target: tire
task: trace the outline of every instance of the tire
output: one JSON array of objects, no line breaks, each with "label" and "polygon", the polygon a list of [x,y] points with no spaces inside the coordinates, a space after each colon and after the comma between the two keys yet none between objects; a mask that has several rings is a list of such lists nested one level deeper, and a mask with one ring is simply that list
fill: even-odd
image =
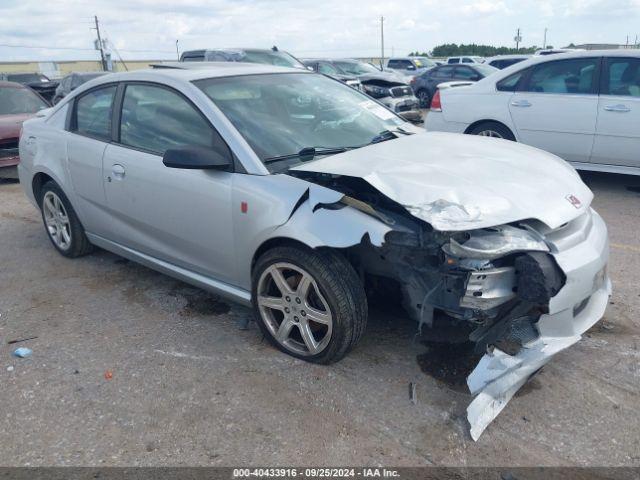
[{"label": "tire", "polygon": [[94,248],[85,235],[84,229],[67,197],[59,186],[54,181],[48,181],[42,186],[39,196],[39,204],[45,229],[51,242],[58,252],[67,258],[76,258],[90,253]]},{"label": "tire", "polygon": [[294,246],[283,246],[270,249],[257,260],[252,275],[252,301],[255,318],[263,333],[275,347],[290,355],[313,363],[328,364],[342,359],[359,341],[365,330],[368,312],[367,300],[362,283],[352,266],[338,253],[326,250],[315,250]]},{"label": "tire", "polygon": [[431,99],[432,97],[427,90],[423,89],[422,89],[415,93],[420,103],[420,107],[423,108],[429,108],[431,103]]},{"label": "tire", "polygon": [[468,133],[474,135],[485,136],[493,138],[499,138],[512,141],[515,141],[515,137],[509,128],[497,122],[487,121],[486,122],[482,122],[469,131]]}]

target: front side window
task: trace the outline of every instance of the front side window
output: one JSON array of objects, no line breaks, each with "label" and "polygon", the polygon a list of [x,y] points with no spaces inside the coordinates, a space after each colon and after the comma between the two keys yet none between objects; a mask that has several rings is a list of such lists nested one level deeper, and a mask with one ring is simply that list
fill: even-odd
[{"label": "front side window", "polygon": [[194,106],[178,93],[159,86],[133,84],[126,87],[123,100],[120,128],[120,144],[162,155],[168,149],[189,146],[213,147],[218,138],[217,134],[201,114],[196,110]]},{"label": "front side window", "polygon": [[529,80],[526,90],[532,92],[560,94],[589,94],[593,92],[593,85],[599,60],[595,58],[575,59],[561,60],[548,62],[535,66]]},{"label": "front side window", "polygon": [[111,122],[113,107],[113,101],[116,90],[116,85],[110,86],[93,90],[83,95],[76,100],[75,111],[75,117],[73,130],[78,133],[107,141],[111,140]]},{"label": "front side window", "polygon": [[[231,122],[259,157],[270,167],[280,168],[287,163],[271,163],[275,157],[294,155],[306,148],[327,149],[362,146],[369,143],[382,132],[396,129],[404,124],[403,120],[365,95],[343,84],[319,75],[300,73],[284,74],[266,74],[204,79],[194,82],[213,102]],[[289,164],[301,161],[296,159]]]},{"label": "front side window", "polygon": [[612,57],[607,60],[607,70],[605,76],[605,85],[601,94],[609,95],[640,97],[640,58],[622,58]]}]

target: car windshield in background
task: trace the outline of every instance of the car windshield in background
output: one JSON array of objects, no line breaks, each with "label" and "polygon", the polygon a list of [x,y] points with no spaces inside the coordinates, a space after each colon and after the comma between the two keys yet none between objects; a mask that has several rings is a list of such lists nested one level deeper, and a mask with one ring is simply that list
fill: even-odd
[{"label": "car windshield in background", "polygon": [[290,55],[284,52],[261,52],[249,51],[244,53],[243,61],[252,63],[269,64],[277,66],[299,68],[306,68],[302,63]]},{"label": "car windshield in background", "polygon": [[260,158],[272,168],[281,169],[302,161],[298,159],[270,164],[269,160],[286,155],[295,155],[303,149],[335,149],[356,147],[366,145],[383,132],[396,129],[405,123],[402,119],[365,95],[343,84],[323,76],[303,73],[271,74],[205,79],[194,82],[215,104],[233,124]]},{"label": "car windshield in background", "polygon": [[20,83],[25,83],[40,82],[44,83],[50,81],[47,77],[43,75],[34,73],[28,73],[26,74],[11,74],[7,75],[7,80],[10,81]]},{"label": "car windshield in background", "polygon": [[476,69],[476,70],[484,76],[488,76],[496,72],[500,71],[499,69],[489,65],[479,64],[472,67]]},{"label": "car windshield in background", "polygon": [[373,73],[379,74],[381,71],[372,65],[365,63],[360,62],[340,61],[334,61],[333,64],[345,73],[355,75],[363,75]]},{"label": "car windshield in background", "polygon": [[418,58],[414,58],[414,61],[418,67],[419,68],[429,68],[437,66],[437,64],[432,60],[428,58],[422,57],[416,57]]},{"label": "car windshield in background", "polygon": [[9,87],[7,88],[0,88],[0,115],[22,114],[29,113],[35,113],[42,109],[49,107],[40,97],[29,89],[25,88],[19,88]]}]

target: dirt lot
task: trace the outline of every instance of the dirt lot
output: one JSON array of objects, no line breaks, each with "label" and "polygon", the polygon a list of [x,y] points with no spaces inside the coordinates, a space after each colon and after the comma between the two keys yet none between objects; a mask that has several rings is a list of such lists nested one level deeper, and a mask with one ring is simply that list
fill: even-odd
[{"label": "dirt lot", "polygon": [[[615,290],[605,317],[579,344],[561,354],[528,383],[475,444],[468,436],[465,411],[469,398],[455,372],[445,368],[447,353],[429,349],[414,339],[415,324],[374,310],[363,343],[341,363],[327,367],[310,365],[277,352],[264,341],[254,324],[244,331],[239,328],[249,311],[104,251],[76,260],[63,259],[48,242],[37,211],[25,199],[18,184],[0,183],[0,465],[364,465],[640,465],[640,208],[640,178],[591,174],[584,177],[596,193],[595,205],[609,225],[612,245],[610,269]],[[10,356],[18,345],[33,349],[33,356],[24,360]],[[417,405],[409,401],[408,383],[417,383]],[[7,342],[30,337],[38,337],[17,344]]]}]

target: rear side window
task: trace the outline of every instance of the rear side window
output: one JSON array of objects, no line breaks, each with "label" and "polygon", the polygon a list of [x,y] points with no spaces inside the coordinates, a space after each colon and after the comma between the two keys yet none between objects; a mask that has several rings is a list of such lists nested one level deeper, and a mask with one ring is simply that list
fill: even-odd
[{"label": "rear side window", "polygon": [[459,59],[457,58],[449,58],[447,62],[448,64],[452,64],[459,63]]},{"label": "rear side window", "polygon": [[480,75],[469,67],[456,67],[454,77],[456,79],[464,80],[468,80],[479,77]]},{"label": "rear side window", "polygon": [[596,74],[599,59],[595,58],[559,60],[544,63],[533,67],[533,71],[530,77],[526,91],[543,93],[562,94],[588,94],[593,93],[593,86]]},{"label": "rear side window", "polygon": [[627,96],[640,97],[640,59],[636,58],[620,58],[614,57],[607,59],[607,67],[605,75],[605,83],[601,93],[606,95]]},{"label": "rear side window", "polygon": [[191,103],[177,93],[162,87],[147,85],[133,85],[126,86],[123,102],[120,127],[120,144],[163,155],[166,149],[187,146],[214,147],[214,140],[224,143],[217,133]]},{"label": "rear side window", "polygon": [[434,71],[433,76],[435,78],[451,78],[453,74],[454,68],[453,66],[445,66],[440,68],[439,68]]},{"label": "rear side window", "polygon": [[496,87],[498,91],[502,91],[513,92],[517,90],[518,86],[525,75],[529,71],[526,69],[518,72],[509,76],[497,83]]},{"label": "rear side window", "polygon": [[113,101],[116,90],[116,85],[111,85],[103,88],[92,90],[78,98],[75,105],[75,115],[72,130],[80,134],[85,135],[106,141],[111,141],[111,122],[113,107]]},{"label": "rear side window", "polygon": [[462,59],[462,63],[475,63],[473,59],[466,57],[465,57]]}]

